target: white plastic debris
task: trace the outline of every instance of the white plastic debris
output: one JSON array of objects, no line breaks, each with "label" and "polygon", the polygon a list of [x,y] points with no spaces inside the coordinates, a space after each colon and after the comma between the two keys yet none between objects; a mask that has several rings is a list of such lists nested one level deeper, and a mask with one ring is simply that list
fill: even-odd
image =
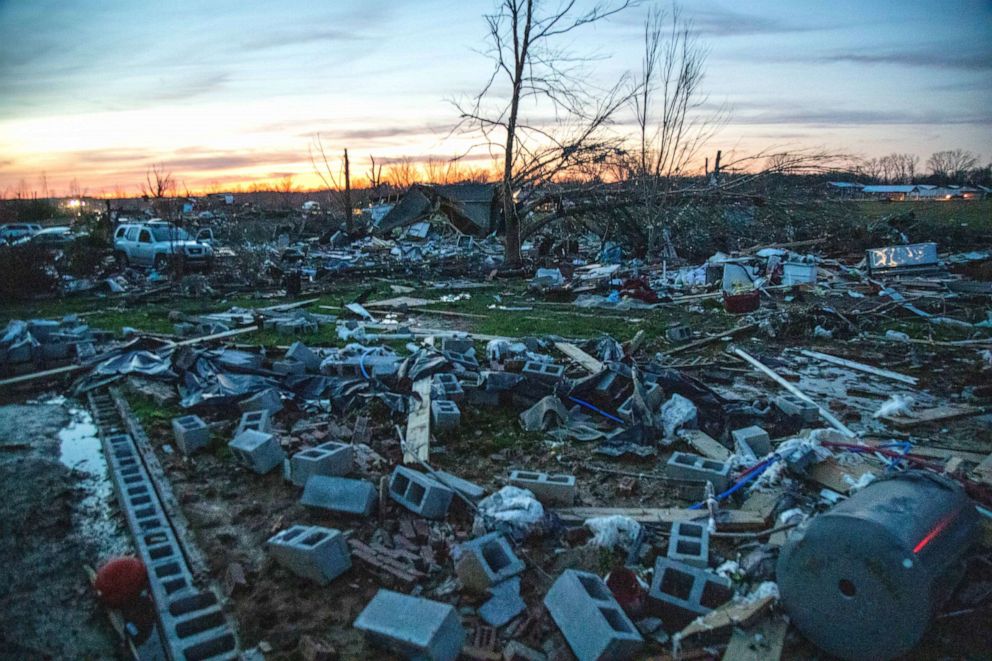
[{"label": "white plastic debris", "polygon": [[877,478],[873,473],[867,472],[863,474],[856,480],[849,475],[843,475],[843,481],[850,486],[849,493],[850,495],[862,489],[875,480]]},{"label": "white plastic debris", "polygon": [[660,412],[665,438],[672,438],[677,430],[690,424],[694,425],[697,419],[698,410],[692,401],[678,394],[674,394],[671,398],[661,406]]},{"label": "white plastic debris", "polygon": [[486,498],[479,503],[473,529],[476,534],[498,530],[519,539],[526,537],[529,532],[544,520],[544,508],[531,491],[512,486],[504,486],[501,490]]},{"label": "white plastic debris", "polygon": [[740,567],[739,563],[733,560],[727,560],[716,568],[715,573],[726,578],[731,578],[740,573]]},{"label": "white plastic debris", "polygon": [[908,334],[901,332],[892,330],[888,330],[885,334],[886,339],[898,341],[903,342],[908,342],[910,338],[909,338]]},{"label": "white plastic debris", "polygon": [[910,414],[914,400],[912,397],[895,394],[886,401],[880,407],[872,416],[875,418],[894,416],[905,416]]},{"label": "white plastic debris", "polygon": [[620,515],[590,518],[585,521],[585,527],[592,531],[594,536],[589,543],[598,547],[611,549],[618,545],[627,548],[633,545],[640,533],[641,525],[632,518]]},{"label": "white plastic debris", "polygon": [[815,338],[830,339],[834,337],[832,331],[818,325],[814,328],[814,332],[813,334]]}]

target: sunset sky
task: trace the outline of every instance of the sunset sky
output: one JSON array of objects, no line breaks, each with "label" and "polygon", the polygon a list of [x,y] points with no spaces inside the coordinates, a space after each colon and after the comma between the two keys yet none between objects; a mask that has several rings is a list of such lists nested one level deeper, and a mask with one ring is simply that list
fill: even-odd
[{"label": "sunset sky", "polygon": [[[39,191],[42,172],[51,190],[63,195],[73,177],[91,195],[120,189],[135,194],[149,164],[162,163],[192,189],[295,176],[296,184],[315,185],[307,150],[316,131],[333,151],[348,147],[358,173],[366,171],[369,158],[450,156],[463,152],[471,138],[448,134],[459,116],[449,100],[478,92],[490,69],[483,54],[487,0],[336,0],[332,2],[225,0],[150,3],[143,1],[0,0],[0,194],[22,184]],[[869,157],[904,150],[925,158],[936,149],[965,148],[992,161],[992,1],[932,0],[737,1],[682,3],[710,51],[705,84],[710,105],[729,104],[733,115],[712,144],[712,150],[821,146]],[[605,87],[639,64],[645,3],[568,41],[575,51],[596,53],[590,76]],[[619,132],[629,128],[629,117],[620,117]]]}]

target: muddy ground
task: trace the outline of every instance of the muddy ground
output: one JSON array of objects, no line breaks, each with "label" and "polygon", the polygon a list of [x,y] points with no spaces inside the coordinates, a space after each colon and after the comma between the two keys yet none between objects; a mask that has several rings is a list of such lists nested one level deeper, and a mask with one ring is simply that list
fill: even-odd
[{"label": "muddy ground", "polygon": [[57,399],[47,402],[0,406],[0,558],[0,657],[12,659],[120,659],[118,639],[101,607],[96,602],[85,567],[94,567],[111,555],[128,552],[130,543],[117,513],[92,425],[88,425],[87,416],[70,404]]}]

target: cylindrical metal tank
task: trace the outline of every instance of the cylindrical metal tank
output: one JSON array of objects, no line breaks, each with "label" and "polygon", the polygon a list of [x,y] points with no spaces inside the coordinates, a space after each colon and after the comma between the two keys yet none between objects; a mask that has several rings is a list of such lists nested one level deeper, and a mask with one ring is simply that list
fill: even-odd
[{"label": "cylindrical metal tank", "polygon": [[925,471],[907,471],[874,482],[825,513],[815,516],[793,533],[783,548],[777,564],[777,578],[783,605],[800,631],[821,649],[843,659],[889,659],[905,653],[918,643],[935,613],[961,579],[962,559],[975,537],[979,515],[962,488],[950,478]]}]

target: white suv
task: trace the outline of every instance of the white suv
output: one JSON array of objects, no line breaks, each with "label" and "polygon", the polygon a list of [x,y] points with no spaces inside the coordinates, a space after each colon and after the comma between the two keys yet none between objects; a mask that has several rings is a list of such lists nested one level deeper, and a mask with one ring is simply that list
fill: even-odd
[{"label": "white suv", "polygon": [[41,231],[41,226],[37,224],[17,223],[11,224],[0,225],[0,240],[6,241],[11,244],[16,240],[31,236]]},{"label": "white suv", "polygon": [[185,267],[209,269],[213,261],[213,249],[209,244],[193,238],[184,230],[166,222],[153,222],[120,225],[114,232],[114,256],[120,264],[164,269],[169,266],[177,256],[183,256]]}]

